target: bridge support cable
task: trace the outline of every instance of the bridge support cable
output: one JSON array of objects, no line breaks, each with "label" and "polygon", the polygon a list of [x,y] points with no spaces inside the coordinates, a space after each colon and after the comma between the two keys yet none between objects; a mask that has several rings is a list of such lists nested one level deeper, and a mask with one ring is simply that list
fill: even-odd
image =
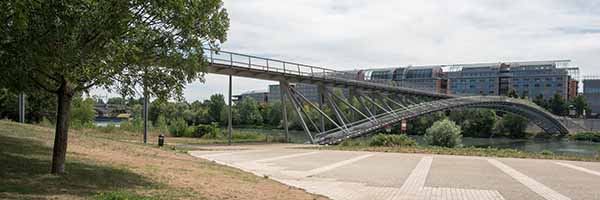
[{"label": "bridge support cable", "polygon": [[[334,93],[330,93],[331,95],[347,106],[355,112],[372,122],[374,122],[374,120],[370,117],[366,115],[357,108],[355,107],[345,99],[342,97],[341,97]],[[354,122],[355,118],[353,117],[351,117]]]},{"label": "bridge support cable", "polygon": [[326,98],[329,105],[334,112],[335,115],[338,120],[342,125],[342,126],[344,129],[348,129],[348,126],[347,126],[345,121],[349,121],[343,116],[343,112],[341,110],[333,100],[329,92],[326,93]]},{"label": "bridge support cable", "polygon": [[314,144],[314,140],[308,126],[307,125],[304,119],[302,112],[301,112],[299,107],[303,106],[298,102],[296,102],[295,98],[292,96],[294,95],[291,89],[291,87],[287,87],[288,93],[288,97],[292,103],[298,116],[303,128],[309,139],[311,144]]},{"label": "bridge support cable", "polygon": [[[307,112],[303,105],[302,101],[298,96],[296,93],[292,93],[293,99],[299,106],[300,110],[308,120],[316,131],[319,132],[321,132],[325,130],[325,128],[319,128]],[[313,137],[314,139],[314,136]]]},{"label": "bridge support cable", "polygon": [[380,105],[368,96],[367,95],[363,95],[364,98],[366,99],[375,106],[380,109],[384,112],[390,114],[395,115],[395,113],[391,112],[391,111],[384,108],[384,107]]},{"label": "bridge support cable", "polygon": [[374,120],[373,121],[377,122],[377,118],[375,116],[368,107],[364,101],[361,95],[359,94],[360,95],[356,96],[359,102],[359,103],[363,109],[367,111],[367,113],[372,117],[370,118]]},{"label": "bridge support cable", "polygon": [[289,137],[288,139],[289,131],[289,126],[287,113],[286,98],[289,85],[287,82],[281,81],[280,82],[280,98],[282,109],[282,114],[283,124],[285,132],[285,141],[288,142],[289,142]]},{"label": "bridge support cable", "polygon": [[[323,110],[324,100],[324,93],[326,89],[323,85],[319,85],[318,87],[318,91],[319,99],[318,98],[319,108],[321,110]],[[324,132],[325,130],[325,117],[322,115],[320,115],[320,120],[321,132]]]},{"label": "bridge support cable", "polygon": [[338,130],[345,130],[337,123],[332,119],[324,112],[316,106],[313,103],[300,93],[295,90],[294,88],[288,87],[290,91],[297,95],[306,103],[322,115],[338,128],[340,129]]}]

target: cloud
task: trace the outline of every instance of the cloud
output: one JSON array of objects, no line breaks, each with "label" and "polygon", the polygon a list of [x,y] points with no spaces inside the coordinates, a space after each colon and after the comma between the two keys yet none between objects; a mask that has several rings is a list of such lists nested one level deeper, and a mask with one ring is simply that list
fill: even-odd
[{"label": "cloud", "polygon": [[[488,62],[523,60],[571,59],[581,70],[582,75],[600,74],[597,58],[600,52],[600,2],[580,0],[573,1],[549,0],[514,1],[491,0],[487,1],[471,0],[438,1],[434,0],[412,1],[365,0],[223,0],[231,19],[231,28],[228,34],[228,41],[222,46],[225,50],[344,70],[377,67],[393,67],[413,65]],[[189,86],[185,95],[188,100],[205,99],[213,93],[227,93],[227,77],[208,74],[206,83],[195,83]],[[248,90],[266,88],[271,82],[237,78],[234,82],[234,94]]]}]

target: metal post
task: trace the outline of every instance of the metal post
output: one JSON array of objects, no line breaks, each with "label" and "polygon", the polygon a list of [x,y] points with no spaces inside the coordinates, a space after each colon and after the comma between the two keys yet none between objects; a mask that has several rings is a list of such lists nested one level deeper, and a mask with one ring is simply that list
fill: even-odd
[{"label": "metal post", "polygon": [[229,107],[228,108],[228,145],[231,145],[232,135],[232,76],[230,73],[229,78],[229,88],[228,103]]},{"label": "metal post", "polygon": [[289,134],[288,126],[287,109],[286,103],[287,87],[289,86],[287,82],[281,81],[280,82],[280,93],[282,110],[283,124],[283,126],[285,130],[285,141],[288,142],[289,142],[288,134]]},{"label": "metal post", "polygon": [[26,114],[25,107],[25,103],[26,99],[25,96],[25,92],[24,94],[23,92],[19,94],[19,119],[18,119],[20,123],[25,123],[25,112]]},{"label": "metal post", "polygon": [[146,90],[144,87],[144,95],[143,100],[144,98],[143,107],[143,140],[144,144],[147,144],[147,139],[148,115],[148,95]]}]

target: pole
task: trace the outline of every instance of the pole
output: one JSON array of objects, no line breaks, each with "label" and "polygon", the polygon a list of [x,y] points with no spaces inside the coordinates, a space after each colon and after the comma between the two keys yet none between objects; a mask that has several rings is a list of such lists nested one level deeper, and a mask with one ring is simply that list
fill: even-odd
[{"label": "pole", "polygon": [[143,106],[143,140],[144,144],[147,144],[147,131],[148,123],[147,125],[148,119],[148,95],[146,90],[144,87],[144,94],[143,101],[144,99]]},{"label": "pole", "polygon": [[231,145],[232,135],[232,76],[230,73],[229,77],[229,81],[228,104],[229,105],[228,108],[228,145]]},{"label": "pole", "polygon": [[285,132],[285,141],[288,142],[289,142],[289,138],[288,137],[289,134],[288,125],[287,110],[286,101],[287,87],[289,86],[286,82],[282,81],[280,81],[280,94],[282,110],[283,125]]},{"label": "pole", "polygon": [[20,123],[25,123],[25,103],[26,99],[25,97],[25,93],[21,92],[19,95],[19,119],[18,119]]}]

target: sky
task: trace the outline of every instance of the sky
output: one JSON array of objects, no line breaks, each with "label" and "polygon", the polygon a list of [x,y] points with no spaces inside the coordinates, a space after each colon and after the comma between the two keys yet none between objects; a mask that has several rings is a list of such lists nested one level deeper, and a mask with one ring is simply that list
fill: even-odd
[{"label": "sky", "polygon": [[[517,1],[487,0],[418,0],[411,1],[369,0],[223,0],[230,17],[230,28],[227,41],[221,46],[223,50],[342,70],[420,65],[464,63],[570,59],[573,65],[579,67],[581,76],[600,75],[600,1],[574,0],[539,0]],[[195,82],[185,87],[184,96],[187,101],[203,100],[215,93],[228,94],[228,76],[206,74],[204,83]],[[237,77],[233,77],[233,95],[255,89],[266,89],[271,82]],[[106,95],[105,91],[95,90],[95,94]]]}]

